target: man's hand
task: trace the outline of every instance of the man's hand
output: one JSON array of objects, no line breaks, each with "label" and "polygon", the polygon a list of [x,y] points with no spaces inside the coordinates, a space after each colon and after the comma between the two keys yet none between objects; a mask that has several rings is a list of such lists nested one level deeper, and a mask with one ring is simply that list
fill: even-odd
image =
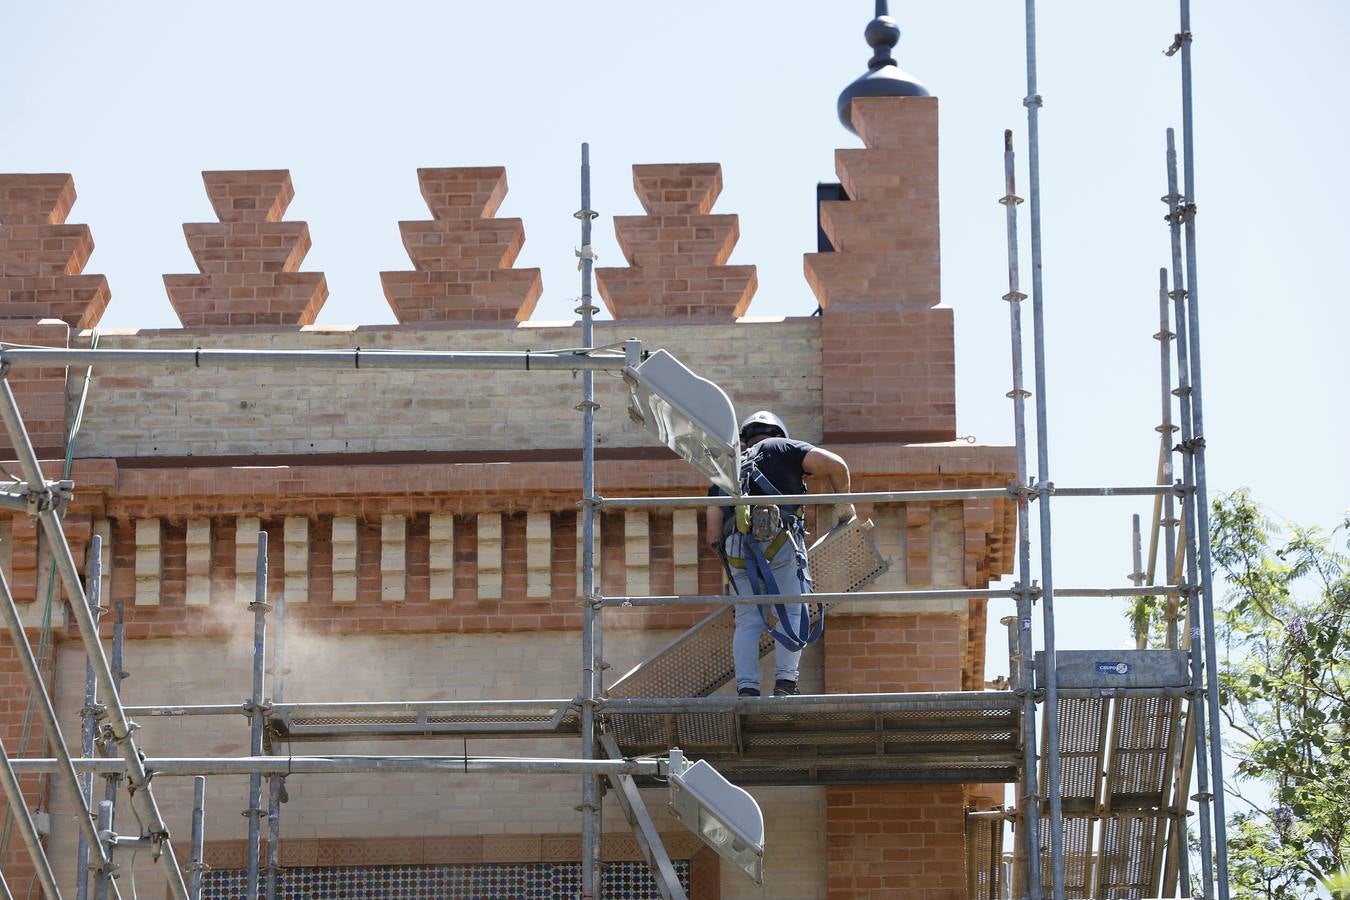
[{"label": "man's hand", "polygon": [[835,510],[837,524],[843,524],[856,518],[856,509],[852,503],[842,503],[836,505]]}]

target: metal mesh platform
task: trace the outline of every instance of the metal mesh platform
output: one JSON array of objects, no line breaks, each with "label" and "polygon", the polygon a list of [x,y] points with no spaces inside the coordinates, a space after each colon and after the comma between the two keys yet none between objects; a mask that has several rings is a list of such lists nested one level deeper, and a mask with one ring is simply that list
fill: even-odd
[{"label": "metal mesh platform", "polygon": [[1004,782],[1015,779],[1019,712],[1015,698],[1007,692],[954,693],[901,695],[887,704],[878,704],[859,697],[788,698],[772,701],[732,701],[737,711],[622,714],[608,713],[613,732],[625,734],[624,755],[661,754],[675,745],[710,761],[736,783],[807,784],[831,783]]},{"label": "metal mesh platform", "polygon": [[[1177,696],[1142,692],[1113,697],[1061,698],[1058,704],[1064,821],[1065,897],[1130,899],[1157,896],[1169,822],[1175,815],[1173,759],[1180,717],[1184,715],[1186,701]],[[1048,821],[1042,818],[1042,879],[1047,892],[1052,878]],[[1041,766],[1042,810],[1047,813],[1044,759]]]}]

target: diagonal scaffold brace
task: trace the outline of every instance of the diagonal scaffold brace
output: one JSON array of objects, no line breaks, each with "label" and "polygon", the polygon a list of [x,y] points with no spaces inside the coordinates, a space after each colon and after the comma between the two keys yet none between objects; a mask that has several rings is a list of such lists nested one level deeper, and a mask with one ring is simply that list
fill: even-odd
[{"label": "diagonal scaffold brace", "polygon": [[[44,477],[7,377],[8,368],[0,365],[0,415],[30,492],[34,496],[34,512],[50,545],[51,552],[77,622],[86,654],[93,667],[100,694],[105,698],[106,720],[114,743],[125,764],[130,798],[142,821],[153,852],[164,871],[171,896],[176,900],[189,900],[189,893],[173,849],[168,829],[155,801],[130,722],[122,705],[115,680],[102,646],[84,588],[58,514],[59,504],[52,499],[52,489]],[[36,694],[43,691],[42,684],[29,685]]]}]

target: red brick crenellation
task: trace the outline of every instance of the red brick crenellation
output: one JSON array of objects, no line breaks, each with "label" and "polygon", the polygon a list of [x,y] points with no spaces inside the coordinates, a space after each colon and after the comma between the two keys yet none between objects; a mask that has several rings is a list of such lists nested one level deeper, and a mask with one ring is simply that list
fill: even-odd
[{"label": "red brick crenellation", "polygon": [[610,313],[617,319],[684,318],[733,320],[744,314],[758,285],[755,266],[727,266],[727,261],[739,237],[739,219],[734,215],[709,213],[722,188],[721,166],[717,163],[637,165],[633,167],[635,188],[647,216],[615,216],[615,233],[629,268],[596,268],[599,291]]},{"label": "red brick crenellation", "polygon": [[820,222],[835,251],[804,255],[806,277],[821,305],[824,435],[826,442],[885,438],[913,442],[949,441],[955,438],[955,371],[952,309],[940,306],[937,98],[855,98],[850,115],[866,149],[836,151],[836,167],[848,200],[820,202]]},{"label": "red brick crenellation", "polygon": [[[34,321],[57,318],[73,329],[93,328],[98,324],[111,296],[106,276],[81,274],[95,245],[88,225],[65,223],[76,196],[72,175],[60,174],[0,174],[0,321]],[[2,340],[14,340],[6,334]]]},{"label": "red brick crenellation", "polygon": [[329,294],[324,273],[297,271],[311,245],[308,223],[280,221],[294,196],[289,170],[250,170],[246,171],[206,171],[201,174],[219,222],[185,224],[182,230],[201,273],[164,275],[164,281],[171,304],[184,328],[241,327],[293,328],[313,323]]},{"label": "red brick crenellation", "polygon": [[422,194],[434,218],[429,221],[403,221],[398,224],[405,248],[414,265],[414,270],[379,273],[386,298],[400,324],[441,322],[460,323],[506,324],[528,320],[542,292],[541,270],[511,268],[524,243],[524,225],[519,218],[493,218],[507,191],[505,167],[499,167],[421,168],[417,172]]}]

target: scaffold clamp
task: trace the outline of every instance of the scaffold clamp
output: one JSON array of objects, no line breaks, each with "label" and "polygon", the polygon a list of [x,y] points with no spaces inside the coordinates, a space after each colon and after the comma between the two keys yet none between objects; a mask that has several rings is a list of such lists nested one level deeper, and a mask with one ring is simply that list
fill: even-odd
[{"label": "scaffold clamp", "polygon": [[1181,50],[1183,46],[1192,42],[1193,36],[1191,32],[1185,31],[1186,32],[1175,33],[1173,42],[1163,51],[1165,56],[1171,57]]}]

